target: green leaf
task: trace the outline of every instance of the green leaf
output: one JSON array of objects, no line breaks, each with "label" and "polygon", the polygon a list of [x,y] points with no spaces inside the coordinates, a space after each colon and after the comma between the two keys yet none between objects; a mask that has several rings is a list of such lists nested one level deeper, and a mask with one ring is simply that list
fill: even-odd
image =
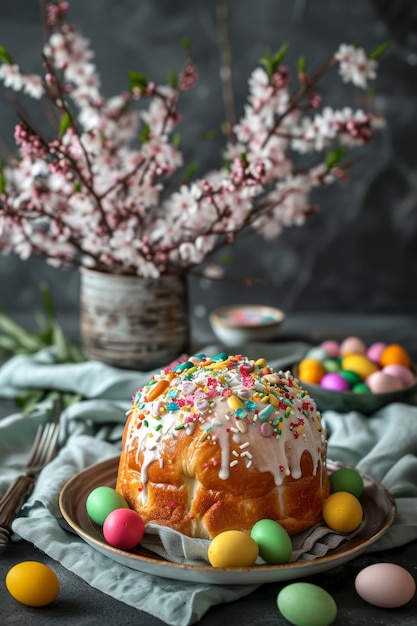
[{"label": "green leaf", "polygon": [[147,89],[148,84],[148,80],[144,74],[140,72],[128,71],[129,82],[131,90],[135,89],[139,89],[143,91]]},{"label": "green leaf", "polygon": [[274,71],[277,71],[276,70],[284,58],[288,50],[290,45],[289,42],[285,42],[275,54],[273,58],[273,62],[275,67]]},{"label": "green leaf", "polygon": [[75,182],[74,185],[74,191],[77,193],[81,192],[82,188],[81,184],[79,182]]},{"label": "green leaf", "polygon": [[26,416],[29,415],[36,405],[38,403],[45,397],[45,390],[41,389],[30,389],[26,393],[19,395],[15,398],[16,404],[22,409],[22,414]]},{"label": "green leaf", "polygon": [[205,131],[202,136],[203,140],[211,140],[215,139],[218,135],[218,131],[215,129],[210,129],[206,131]]},{"label": "green leaf", "polygon": [[285,42],[274,55],[267,49],[264,55],[260,60],[260,62],[265,68],[270,79],[277,70],[289,48],[289,42]]},{"label": "green leaf", "polygon": [[190,51],[191,47],[191,39],[188,37],[183,37],[181,40],[181,47],[184,52],[187,53]]},{"label": "green leaf", "polygon": [[10,55],[7,50],[4,46],[0,46],[0,61],[4,63],[9,65],[13,64],[13,61]]},{"label": "green leaf", "polygon": [[181,147],[181,136],[179,132],[175,132],[172,137],[172,144],[175,148],[180,149]]},{"label": "green leaf", "polygon": [[56,315],[55,309],[50,292],[48,286],[46,282],[42,281],[39,285],[40,293],[41,291],[42,303],[44,308],[47,314],[50,318],[55,319]]},{"label": "green leaf", "polygon": [[71,115],[67,112],[64,112],[60,119],[59,128],[59,137],[62,138],[65,134],[65,133],[72,124],[72,119]]},{"label": "green leaf", "polygon": [[145,124],[140,132],[138,136],[140,140],[144,143],[148,142],[151,136],[151,129],[149,124]]},{"label": "green leaf", "polygon": [[183,180],[184,182],[188,182],[196,173],[200,164],[196,161],[192,161],[186,168],[183,175]]},{"label": "green leaf", "polygon": [[328,151],[325,157],[325,161],[326,167],[330,170],[341,161],[344,156],[346,152],[345,148],[340,146]]},{"label": "green leaf", "polygon": [[176,89],[178,84],[178,77],[176,72],[174,71],[170,71],[168,74],[168,83],[171,88]]},{"label": "green leaf", "polygon": [[40,349],[42,345],[38,338],[32,333],[25,330],[11,319],[9,316],[2,312],[0,312],[0,329],[7,335],[13,338],[20,347],[29,351],[36,351]]},{"label": "green leaf", "polygon": [[4,174],[4,165],[2,160],[0,160],[0,192],[2,195],[5,191],[6,185],[6,180]]},{"label": "green leaf", "polygon": [[390,46],[392,44],[388,41],[385,41],[376,48],[369,56],[370,59],[374,59],[375,60],[381,57],[386,51]]},{"label": "green leaf", "polygon": [[297,61],[297,69],[299,74],[305,74],[306,64],[306,59],[305,55],[303,55],[299,57]]}]

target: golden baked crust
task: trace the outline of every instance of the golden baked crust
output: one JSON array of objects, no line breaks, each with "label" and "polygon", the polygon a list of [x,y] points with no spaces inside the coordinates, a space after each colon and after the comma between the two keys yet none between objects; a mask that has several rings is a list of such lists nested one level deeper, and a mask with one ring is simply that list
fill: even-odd
[{"label": "golden baked crust", "polygon": [[233,529],[250,530],[257,520],[266,518],[278,521],[292,535],[320,522],[322,505],[329,493],[329,482],[326,467],[326,435],[314,402],[289,373],[273,373],[261,359],[256,362],[247,358],[222,354],[213,359],[201,357],[180,365],[177,371],[163,371],[136,394],[125,426],[116,488],[147,523],[165,525],[193,537],[212,538],[224,530]]}]

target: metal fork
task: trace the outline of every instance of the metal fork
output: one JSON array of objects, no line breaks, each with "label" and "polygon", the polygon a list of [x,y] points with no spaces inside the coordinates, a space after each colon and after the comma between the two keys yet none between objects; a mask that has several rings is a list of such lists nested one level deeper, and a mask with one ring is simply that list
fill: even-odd
[{"label": "metal fork", "polygon": [[52,414],[52,420],[44,424],[39,426],[27,460],[21,475],[16,478],[9,487],[0,501],[0,544],[6,544],[9,540],[12,533],[11,526],[12,522],[18,513],[22,505],[32,491],[37,477],[42,469],[53,459],[56,454],[58,445],[59,423],[60,403],[56,402],[53,407]]}]

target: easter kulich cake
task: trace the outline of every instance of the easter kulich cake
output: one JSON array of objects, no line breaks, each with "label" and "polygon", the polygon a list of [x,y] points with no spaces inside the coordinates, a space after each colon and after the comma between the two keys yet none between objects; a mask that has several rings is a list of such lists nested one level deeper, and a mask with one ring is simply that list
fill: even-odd
[{"label": "easter kulich cake", "polygon": [[273,371],[262,358],[255,361],[242,356],[223,353],[211,358],[200,355],[161,371],[133,396],[123,435],[116,489],[145,522],[169,527],[189,536],[211,539],[225,530],[234,529],[249,531],[258,520],[271,519],[279,523],[291,534],[303,531],[322,519],[322,506],[329,494],[329,479],[326,467],[327,439],[315,402],[289,372]]}]

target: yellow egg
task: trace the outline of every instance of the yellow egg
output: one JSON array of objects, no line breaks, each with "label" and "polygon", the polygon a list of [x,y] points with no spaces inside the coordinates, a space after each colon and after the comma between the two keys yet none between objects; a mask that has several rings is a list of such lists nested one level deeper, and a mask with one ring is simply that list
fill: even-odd
[{"label": "yellow egg", "polygon": [[210,542],[208,550],[208,558],[211,565],[217,568],[246,567],[252,566],[255,562],[259,553],[258,545],[250,535],[242,531],[236,530],[229,530],[223,532],[218,535]]},{"label": "yellow egg", "polygon": [[23,604],[34,607],[44,606],[54,601],[58,594],[60,587],[58,579],[54,571],[47,566],[39,562],[33,561],[25,561],[17,564],[10,569],[7,574],[5,580],[7,589],[14,599]]},{"label": "yellow egg", "polygon": [[358,528],[361,523],[363,516],[363,509],[358,499],[350,493],[342,491],[334,493],[328,497],[323,506],[322,512],[323,518],[327,526],[333,530],[343,533],[348,533]]},{"label": "yellow egg", "polygon": [[351,353],[344,356],[342,360],[342,369],[352,371],[359,375],[363,379],[367,378],[371,374],[379,369],[378,365],[368,359],[368,358],[361,354],[355,353]]}]

